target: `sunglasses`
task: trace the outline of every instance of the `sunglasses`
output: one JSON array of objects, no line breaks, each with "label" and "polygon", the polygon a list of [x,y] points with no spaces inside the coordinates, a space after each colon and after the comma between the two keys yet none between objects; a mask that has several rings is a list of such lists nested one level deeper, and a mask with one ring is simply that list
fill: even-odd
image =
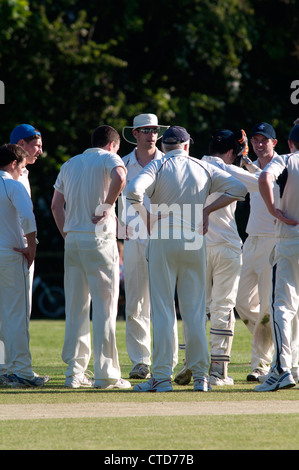
[{"label": "sunglasses", "polygon": [[145,134],[153,133],[154,134],[158,134],[160,130],[160,128],[158,127],[154,128],[146,127],[145,128],[141,128],[137,129],[139,131]]}]

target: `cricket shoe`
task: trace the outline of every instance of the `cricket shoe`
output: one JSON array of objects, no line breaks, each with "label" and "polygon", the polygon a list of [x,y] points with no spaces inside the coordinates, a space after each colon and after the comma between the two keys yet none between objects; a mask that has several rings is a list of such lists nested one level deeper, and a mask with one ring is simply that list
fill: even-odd
[{"label": "cricket shoe", "polygon": [[14,374],[5,374],[1,376],[2,380],[2,385],[7,386],[12,386],[12,385],[16,380],[17,382],[17,376]]},{"label": "cricket shoe", "polygon": [[33,373],[35,377],[37,377],[41,378],[44,382],[45,383],[49,382],[51,380],[50,376],[47,375],[41,376],[34,372]]},{"label": "cricket shoe", "polygon": [[66,377],[66,378],[64,386],[68,388],[72,388],[76,389],[82,387],[87,387],[85,388],[91,387],[95,384],[91,377],[91,373],[87,372],[76,375]]},{"label": "cricket shoe", "polygon": [[225,377],[215,372],[216,373],[211,374],[210,377],[210,384],[216,386],[234,385],[234,381],[232,377],[228,376]]},{"label": "cricket shoe", "polygon": [[146,382],[139,384],[135,385],[132,389],[136,392],[172,392],[173,390],[172,383],[171,385],[171,380],[167,379],[157,380],[152,377],[151,379]]},{"label": "cricket shoe", "polygon": [[255,387],[253,391],[260,392],[275,391],[281,389],[287,389],[295,386],[296,384],[290,372],[286,371],[279,374],[276,370],[272,370],[266,380]]},{"label": "cricket shoe", "polygon": [[[273,370],[271,367],[271,370],[266,374],[258,377],[258,380],[260,383],[264,383],[270,376],[273,372]],[[298,371],[297,367],[296,369],[292,369],[291,372],[293,378],[296,383],[299,382]]]},{"label": "cricket shoe", "polygon": [[271,368],[269,372],[262,375],[259,375],[257,379],[259,383],[263,383],[270,377],[274,370],[274,369]]},{"label": "cricket shoe", "polygon": [[127,389],[131,388],[131,383],[128,381],[124,379],[120,378],[114,383],[109,383],[109,382],[104,385],[103,384],[104,380],[100,381],[96,381],[94,385],[94,388],[106,390],[115,389]]},{"label": "cricket shoe", "polygon": [[44,380],[41,378],[36,376],[35,375],[33,379],[28,379],[22,378],[14,374],[13,380],[14,380],[11,384],[12,389],[13,388],[40,388],[44,386]]},{"label": "cricket shoe", "polygon": [[[269,374],[261,375],[258,377],[258,381],[261,383],[263,383],[269,378],[271,374],[273,374],[274,369],[271,369],[270,372],[267,373]],[[297,369],[295,370],[292,369],[291,373],[293,378],[295,382],[298,382],[298,374]]]},{"label": "cricket shoe", "polygon": [[264,370],[257,368],[247,375],[247,381],[251,381],[249,382],[256,381],[261,382],[265,380],[265,378],[268,374],[268,372]]},{"label": "cricket shoe", "polygon": [[193,389],[195,391],[203,392],[207,392],[212,390],[209,379],[206,377],[201,377],[193,380],[194,384]]},{"label": "cricket shoe", "polygon": [[0,387],[8,387],[10,384],[10,382],[8,378],[7,374],[4,374],[0,375]]},{"label": "cricket shoe", "polygon": [[134,366],[129,375],[129,378],[132,379],[149,379],[151,376],[150,369],[148,365],[144,364],[136,364],[138,365]]},{"label": "cricket shoe", "polygon": [[176,375],[174,381],[176,383],[179,385],[186,385],[190,383],[192,377],[192,373],[190,369],[188,369],[186,365],[186,361],[184,359],[184,365]]}]

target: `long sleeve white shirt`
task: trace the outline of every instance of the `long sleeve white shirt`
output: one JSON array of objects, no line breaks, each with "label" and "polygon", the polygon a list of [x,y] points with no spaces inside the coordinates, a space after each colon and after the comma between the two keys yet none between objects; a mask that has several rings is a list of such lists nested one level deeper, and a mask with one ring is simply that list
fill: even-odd
[{"label": "long sleeve white shirt", "polygon": [[[168,214],[171,210],[172,220],[171,224],[174,229],[184,229],[184,235],[190,235],[198,227],[196,214],[199,210],[202,215],[202,210],[207,198],[210,193],[217,192],[244,201],[247,190],[243,184],[226,172],[214,166],[191,157],[183,149],[169,151],[162,159],[153,161],[145,167],[141,173],[127,186],[127,199],[131,204],[142,203],[145,195],[149,196],[151,203],[151,212],[155,213]],[[170,217],[167,222],[170,226]]]},{"label": "long sleeve white shirt", "polygon": [[[235,218],[236,203],[235,201],[230,204],[210,214],[209,219],[209,228],[206,237],[206,242],[207,246],[213,246],[224,243],[228,246],[239,251],[242,245],[242,241],[239,235]],[[207,162],[227,172],[242,182],[246,187],[249,192],[258,192],[258,179],[260,172],[254,173],[250,173],[247,171],[234,165],[226,164],[220,157],[208,156],[204,156],[201,161]],[[219,193],[215,193],[208,196],[206,203],[208,205],[221,195]]]}]

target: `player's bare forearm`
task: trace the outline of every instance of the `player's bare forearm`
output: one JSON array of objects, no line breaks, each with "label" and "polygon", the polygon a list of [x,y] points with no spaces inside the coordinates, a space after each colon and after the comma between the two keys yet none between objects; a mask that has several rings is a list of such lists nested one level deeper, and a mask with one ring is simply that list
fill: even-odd
[{"label": "player's bare forearm", "polygon": [[64,225],[65,221],[65,212],[64,207],[65,203],[64,196],[59,192],[55,190],[54,193],[51,205],[51,208],[54,219],[58,229],[60,232],[63,238],[65,238],[66,234],[63,230]]},{"label": "player's bare forearm", "polygon": [[287,225],[297,225],[299,222],[290,217],[279,209],[278,210],[275,206],[274,196],[272,187],[273,179],[272,175],[266,172],[262,172],[259,178],[259,187],[260,193],[265,203],[268,210],[271,215]]},{"label": "player's bare forearm", "polygon": [[274,201],[274,196],[272,187],[273,181],[273,176],[266,172],[262,172],[259,178],[259,190],[262,197],[270,214],[276,217],[276,211]]},{"label": "player's bare forearm", "polygon": [[259,167],[256,166],[248,156],[243,156],[241,160],[241,166],[244,166],[250,173],[254,173],[259,172],[261,171]]},{"label": "player's bare forearm", "polygon": [[213,212],[226,206],[237,200],[237,198],[233,198],[224,194],[222,195],[210,204],[204,208],[204,210],[208,216],[211,212]]},{"label": "player's bare forearm", "polygon": [[105,199],[104,203],[108,205],[113,206],[115,203],[119,195],[123,190],[125,186],[126,182],[126,170],[122,167],[116,167],[112,170],[111,175],[111,181],[106,199]]}]

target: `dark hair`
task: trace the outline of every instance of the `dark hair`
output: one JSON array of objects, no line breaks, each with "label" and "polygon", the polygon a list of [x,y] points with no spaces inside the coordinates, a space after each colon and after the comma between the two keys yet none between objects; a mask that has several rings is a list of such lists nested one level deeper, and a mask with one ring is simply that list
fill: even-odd
[{"label": "dark hair", "polygon": [[10,163],[16,160],[18,164],[22,162],[28,155],[28,153],[20,146],[16,144],[5,144],[1,146],[0,147],[0,166],[1,168],[6,166]]},{"label": "dark hair", "polygon": [[112,142],[119,143],[120,141],[120,136],[118,132],[112,127],[107,125],[103,125],[98,127],[97,127],[94,131],[91,138],[91,143],[92,147],[97,147],[102,148]]}]

